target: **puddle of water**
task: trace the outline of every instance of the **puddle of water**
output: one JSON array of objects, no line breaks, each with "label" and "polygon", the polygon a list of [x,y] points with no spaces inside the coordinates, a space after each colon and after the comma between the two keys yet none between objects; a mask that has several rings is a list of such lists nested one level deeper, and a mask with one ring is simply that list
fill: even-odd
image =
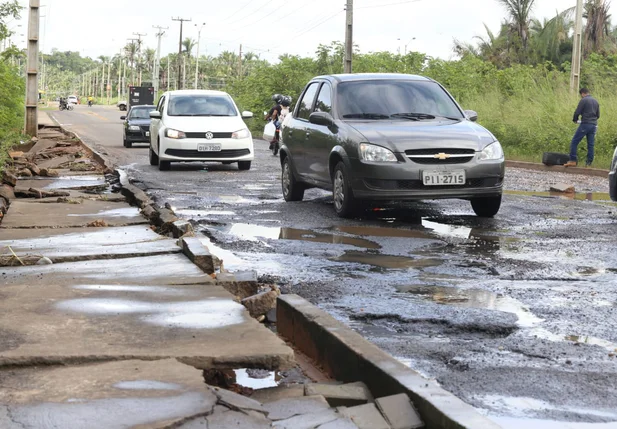
[{"label": "puddle of water", "polygon": [[55,306],[62,310],[95,315],[109,315],[132,314],[141,315],[140,319],[147,323],[166,327],[170,326],[197,329],[213,329],[244,323],[244,307],[231,300],[212,299],[208,300],[166,303],[154,303],[142,301],[115,299],[84,298],[68,300],[59,303]]},{"label": "puddle of water", "polygon": [[341,244],[370,249],[379,249],[382,247],[375,242],[364,239],[333,234],[319,233],[308,230],[290,228],[270,227],[248,224],[234,224],[229,227],[218,229],[224,232],[251,241],[256,241],[260,238],[276,240],[294,240],[333,244]]},{"label": "puddle of water", "polygon": [[485,309],[501,311],[515,314],[518,318],[517,325],[524,327],[531,327],[543,321],[534,315],[518,300],[508,297],[501,296],[492,292],[480,289],[463,289],[447,286],[407,285],[403,286],[398,286],[397,290],[402,293],[408,293],[426,300],[430,300],[438,304],[449,305],[460,307]]},{"label": "puddle of water", "polygon": [[172,383],[167,383],[158,381],[150,380],[137,380],[133,381],[125,381],[117,383],[113,386],[118,389],[129,390],[182,390],[182,386]]},{"label": "puddle of water", "polygon": [[565,199],[585,201],[611,201],[609,193],[599,193],[595,192],[583,193],[573,193],[569,194],[556,192],[540,192],[518,191],[504,191],[505,194],[511,195],[515,195],[537,197],[553,197]]},{"label": "puddle of water", "polygon": [[426,228],[430,230],[437,235],[456,238],[469,239],[472,232],[472,228],[467,228],[469,227],[451,225],[434,222],[426,220],[422,220],[422,225]]},{"label": "puddle of water", "polygon": [[606,349],[612,352],[617,351],[617,344],[613,343],[609,341],[594,337],[589,336],[569,335],[565,337],[565,341],[570,341],[575,343],[582,344],[597,345]]},{"label": "puddle of water", "polygon": [[69,214],[66,216],[73,217],[90,217],[94,216],[99,217],[111,217],[109,218],[118,217],[135,217],[140,216],[139,209],[132,207],[125,207],[123,208],[104,210],[99,212],[95,214]]},{"label": "puddle of water", "polygon": [[438,259],[428,258],[411,258],[407,257],[377,254],[372,254],[360,252],[349,251],[332,260],[339,262],[352,262],[380,267],[380,268],[393,269],[422,268],[433,267],[441,265],[443,261]]},{"label": "puddle of water", "polygon": [[186,217],[195,217],[216,216],[232,216],[236,214],[235,212],[231,211],[202,210],[177,209],[179,210],[174,210],[177,216]]},{"label": "puddle of water", "polygon": [[61,176],[63,177],[54,178],[53,182],[45,186],[43,189],[64,189],[75,188],[101,186],[106,184],[104,177],[96,176]]},{"label": "puddle of water", "polygon": [[268,372],[267,376],[263,378],[254,378],[249,375],[245,369],[240,369],[234,371],[236,375],[236,380],[237,384],[254,389],[260,389],[274,387],[278,386],[275,372]]},{"label": "puddle of water", "polygon": [[399,238],[409,238],[432,239],[433,237],[425,231],[378,227],[362,226],[338,226],[334,228],[334,230],[353,235],[364,236]]}]

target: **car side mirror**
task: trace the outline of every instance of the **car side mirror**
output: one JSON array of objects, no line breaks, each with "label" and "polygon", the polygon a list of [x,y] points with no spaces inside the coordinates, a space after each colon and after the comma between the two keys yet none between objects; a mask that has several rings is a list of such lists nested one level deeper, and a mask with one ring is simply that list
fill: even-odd
[{"label": "car side mirror", "polygon": [[475,122],[478,120],[478,113],[472,110],[465,110],[464,112],[466,116],[470,121]]},{"label": "car side mirror", "polygon": [[150,119],[161,119],[162,117],[162,116],[161,112],[157,111],[153,111],[149,112]]},{"label": "car side mirror", "polygon": [[324,112],[312,112],[309,117],[309,122],[313,124],[318,125],[330,127],[334,125],[334,119],[330,113]]},{"label": "car side mirror", "polygon": [[241,117],[242,115],[242,119],[249,119],[254,117],[253,113],[249,111],[243,111]]},{"label": "car side mirror", "polygon": [[126,120],[126,116],[121,116],[120,119],[122,120]]}]

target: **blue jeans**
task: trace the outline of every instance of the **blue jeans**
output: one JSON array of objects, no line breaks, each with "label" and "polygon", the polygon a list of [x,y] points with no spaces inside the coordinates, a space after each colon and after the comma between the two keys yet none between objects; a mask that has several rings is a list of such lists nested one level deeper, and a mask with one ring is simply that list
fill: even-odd
[{"label": "blue jeans", "polygon": [[587,159],[586,161],[587,165],[591,165],[594,159],[594,152],[595,138],[597,131],[597,125],[593,124],[585,123],[581,123],[578,128],[571,142],[570,149],[570,160],[576,162],[578,161],[577,152],[578,146],[581,141],[585,136],[587,139]]}]

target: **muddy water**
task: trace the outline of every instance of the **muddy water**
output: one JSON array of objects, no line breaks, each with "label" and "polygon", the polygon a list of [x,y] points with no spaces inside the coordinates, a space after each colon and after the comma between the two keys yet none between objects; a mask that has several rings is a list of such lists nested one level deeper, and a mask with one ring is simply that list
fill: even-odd
[{"label": "muddy water", "polygon": [[552,197],[572,200],[587,201],[611,201],[609,193],[596,193],[598,192],[581,193],[541,192],[517,191],[505,191],[505,194],[512,195],[526,196],[539,197]]},{"label": "muddy water", "polygon": [[332,259],[338,262],[347,262],[364,264],[387,269],[400,269],[433,267],[441,265],[443,261],[438,259],[426,258],[411,258],[409,257],[386,255],[349,251],[338,257]]}]

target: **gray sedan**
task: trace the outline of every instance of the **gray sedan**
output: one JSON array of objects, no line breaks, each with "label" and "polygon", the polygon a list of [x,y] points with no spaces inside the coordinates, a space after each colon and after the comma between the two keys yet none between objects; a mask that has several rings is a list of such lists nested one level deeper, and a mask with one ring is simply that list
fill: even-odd
[{"label": "gray sedan", "polygon": [[352,217],[362,203],[376,201],[380,202],[454,198],[469,200],[477,216],[493,217],[500,209],[505,165],[502,147],[493,134],[475,122],[477,115],[470,111],[463,111],[450,94],[437,82],[420,76],[388,74],[327,75],[315,78],[306,86],[292,115],[288,115],[282,127],[281,165],[283,195],[288,202],[302,200],[305,189],[315,187],[332,190],[335,210],[342,217]]}]

